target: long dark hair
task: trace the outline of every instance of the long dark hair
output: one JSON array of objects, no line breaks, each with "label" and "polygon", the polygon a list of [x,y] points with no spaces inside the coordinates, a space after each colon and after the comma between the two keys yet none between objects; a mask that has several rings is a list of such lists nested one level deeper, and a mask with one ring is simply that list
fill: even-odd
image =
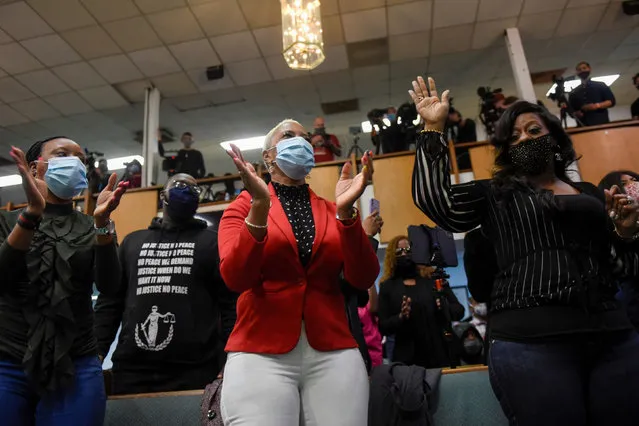
[{"label": "long dark hair", "polygon": [[632,177],[639,181],[639,174],[630,171],[624,170],[614,171],[607,174],[600,182],[598,186],[601,191],[608,189],[608,190],[614,185],[618,186],[622,193],[625,193],[624,185],[623,184],[621,178],[622,175],[627,175]]},{"label": "long dark hair", "polygon": [[557,178],[567,182],[571,181],[567,174],[568,166],[577,159],[571,139],[562,127],[558,118],[539,105],[524,101],[518,101],[506,109],[496,125],[495,134],[490,142],[495,148],[495,167],[493,173],[492,185],[496,198],[501,202],[508,201],[516,190],[537,194],[542,204],[548,206],[555,204],[552,192],[537,187],[532,184],[529,178],[513,165],[510,154],[511,139],[515,122],[518,116],[525,113],[534,113],[540,118],[557,144],[555,150],[556,156],[554,162],[554,172]]}]

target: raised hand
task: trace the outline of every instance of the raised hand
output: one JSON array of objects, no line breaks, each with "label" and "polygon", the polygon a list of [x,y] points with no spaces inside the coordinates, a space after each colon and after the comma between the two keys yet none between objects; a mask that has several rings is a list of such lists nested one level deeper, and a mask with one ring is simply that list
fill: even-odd
[{"label": "raised hand", "polygon": [[403,296],[400,314],[400,319],[407,319],[410,317],[411,307],[411,298],[409,297]]},{"label": "raised hand", "polygon": [[419,76],[416,81],[412,81],[413,90],[409,90],[409,93],[416,106],[417,111],[425,122],[425,128],[433,130],[442,131],[444,130],[445,125],[449,110],[449,90],[444,91],[440,100],[435,84],[435,82],[432,78],[428,77],[428,88],[423,78]]},{"label": "raised hand", "polygon": [[31,173],[28,166],[24,152],[20,149],[12,146],[10,154],[16,165],[19,173],[22,178],[22,186],[27,198],[27,206],[26,211],[31,214],[40,216],[43,214],[46,202],[43,193],[46,193],[46,184],[42,181],[38,181]]},{"label": "raised hand", "polygon": [[376,235],[380,232],[382,227],[384,223],[378,211],[374,211],[365,219],[362,224],[365,231],[368,236],[372,237]]},{"label": "raised hand", "polygon": [[618,234],[623,237],[631,237],[639,231],[638,221],[639,219],[639,203],[631,197],[621,192],[618,186],[614,185],[610,190],[605,190],[606,210],[614,224]]},{"label": "raised hand", "polygon": [[251,196],[253,200],[258,201],[270,200],[270,193],[267,185],[263,179],[258,175],[253,165],[245,161],[240,149],[235,145],[231,143],[231,150],[228,150],[227,153],[233,161],[240,175],[245,188]]},{"label": "raised hand", "polygon": [[351,178],[352,165],[349,160],[343,167],[340,178],[336,186],[335,192],[337,209],[338,213],[341,218],[346,218],[352,211],[353,206],[356,200],[361,196],[374,172],[372,155],[372,151],[368,151],[361,157],[362,171],[353,178]]},{"label": "raised hand", "polygon": [[95,209],[93,215],[96,222],[96,226],[101,227],[106,226],[111,214],[118,206],[122,196],[128,187],[129,183],[127,182],[121,182],[116,185],[117,180],[117,176],[114,172],[109,178],[108,183],[98,196]]}]

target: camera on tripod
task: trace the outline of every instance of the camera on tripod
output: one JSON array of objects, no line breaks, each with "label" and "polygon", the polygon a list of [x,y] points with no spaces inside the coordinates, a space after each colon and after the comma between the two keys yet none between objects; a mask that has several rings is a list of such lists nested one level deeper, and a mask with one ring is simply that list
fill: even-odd
[{"label": "camera on tripod", "polygon": [[567,116],[569,116],[575,120],[579,126],[583,126],[583,123],[575,116],[575,112],[566,96],[565,86],[566,80],[562,77],[558,77],[554,74],[551,79],[555,85],[554,93],[550,93],[546,96],[556,103],[560,110],[560,119],[565,129],[568,127]]},{"label": "camera on tripod", "polygon": [[480,98],[480,108],[479,119],[485,127],[487,135],[490,137],[495,134],[495,124],[499,119],[501,115],[501,111],[496,107],[497,99],[497,94],[502,94],[502,89],[498,88],[493,90],[489,87],[478,87],[477,94]]}]

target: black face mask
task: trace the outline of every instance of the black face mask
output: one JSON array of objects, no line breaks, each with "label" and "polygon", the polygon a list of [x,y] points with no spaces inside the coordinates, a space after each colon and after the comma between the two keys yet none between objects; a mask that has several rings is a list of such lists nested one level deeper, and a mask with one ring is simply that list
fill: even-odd
[{"label": "black face mask", "polygon": [[190,188],[177,188],[173,187],[168,192],[168,199],[166,203],[167,213],[172,219],[181,220],[186,220],[192,218],[196,212],[198,205],[199,197],[190,190]]},{"label": "black face mask", "polygon": [[395,275],[399,277],[404,279],[411,278],[415,278],[417,275],[417,268],[415,263],[410,256],[401,256],[396,259],[396,266]]},{"label": "black face mask", "polygon": [[580,79],[585,80],[589,77],[590,73],[589,71],[583,71],[576,74],[578,75]]},{"label": "black face mask", "polygon": [[553,144],[553,137],[549,134],[537,138],[522,142],[515,146],[510,148],[510,155],[513,165],[524,174],[534,176],[539,175],[547,171],[549,166],[554,161]]}]

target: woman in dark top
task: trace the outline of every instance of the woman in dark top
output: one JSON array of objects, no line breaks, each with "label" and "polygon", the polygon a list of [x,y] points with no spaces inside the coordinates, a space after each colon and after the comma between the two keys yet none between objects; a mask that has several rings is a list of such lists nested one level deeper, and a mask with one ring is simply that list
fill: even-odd
[{"label": "woman in dark top", "polygon": [[18,168],[27,200],[27,208],[0,214],[0,274],[3,278],[0,288],[0,423],[7,426],[38,425],[99,425],[103,423],[106,401],[101,367],[92,330],[93,313],[91,296],[94,281],[99,291],[115,293],[121,273],[109,214],[116,208],[125,189],[124,184],[115,189],[116,175],[112,175],[106,188],[99,196],[93,218],[73,210],[72,198],[87,187],[85,154],[78,144],[64,137],[54,137],[35,143],[25,155],[20,149],[13,147],[10,154]]},{"label": "woman in dark top", "polygon": [[429,368],[447,367],[452,364],[451,356],[457,357],[449,352],[454,346],[444,339],[444,330],[450,330],[450,320],[461,320],[464,314],[464,309],[448,285],[437,291],[434,280],[421,278],[417,271],[417,267],[412,258],[410,243],[406,236],[396,237],[388,246],[397,247],[393,253],[387,250],[385,264],[392,269],[386,272],[392,277],[380,284],[379,305],[379,328],[383,335],[395,335],[395,343],[392,361]]},{"label": "woman in dark top", "polygon": [[[539,106],[519,101],[507,109],[498,123],[493,143],[496,155],[494,179],[450,186],[447,143],[441,136],[448,110],[448,90],[439,101],[433,79],[429,79],[429,89],[420,77],[410,92],[425,123],[425,129],[418,137],[412,192],[416,204],[441,227],[453,232],[465,232],[481,225],[483,233],[493,244],[499,269],[491,296],[491,321],[492,345],[489,357],[491,384],[511,424],[530,425],[636,424],[639,413],[639,397],[635,390],[639,377],[639,337],[614,298],[616,291],[613,257],[624,251],[624,240],[633,238],[637,231],[637,206],[615,190],[604,194],[591,184],[572,182],[566,174],[567,166],[577,158],[571,142],[557,119]],[[625,269],[637,270],[635,258]],[[609,217],[614,220],[615,232],[609,229]]]}]

